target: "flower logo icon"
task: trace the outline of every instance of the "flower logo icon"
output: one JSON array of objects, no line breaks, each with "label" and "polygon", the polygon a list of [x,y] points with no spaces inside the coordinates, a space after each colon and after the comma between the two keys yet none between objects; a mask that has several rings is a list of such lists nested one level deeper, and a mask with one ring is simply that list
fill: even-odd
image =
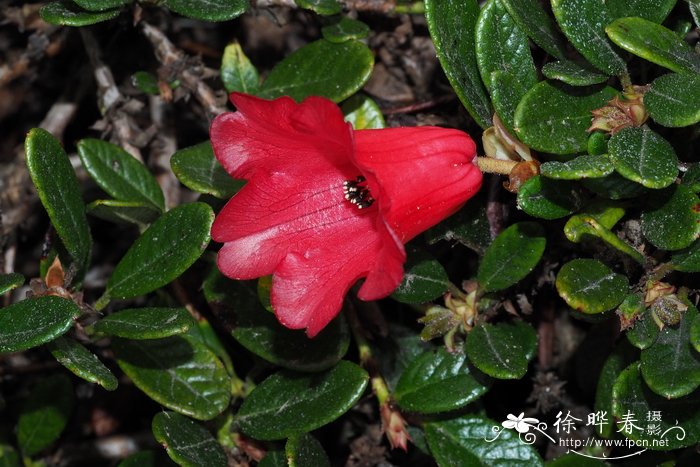
[{"label": "flower logo icon", "polygon": [[506,415],[508,419],[502,422],[502,426],[507,429],[514,429],[520,433],[527,433],[531,427],[535,427],[539,423],[539,419],[524,417],[524,412],[518,415],[517,417],[511,414]]}]

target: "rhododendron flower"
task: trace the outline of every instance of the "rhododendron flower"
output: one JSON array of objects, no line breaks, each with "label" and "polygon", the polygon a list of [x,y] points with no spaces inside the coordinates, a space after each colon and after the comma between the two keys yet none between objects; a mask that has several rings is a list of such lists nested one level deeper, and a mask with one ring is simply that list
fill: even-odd
[{"label": "rhododendron flower", "polygon": [[344,296],[359,279],[366,278],[358,292],[359,299],[372,300],[386,297],[401,283],[406,255],[402,245],[453,213],[480,188],[482,175],[474,164],[475,144],[467,134],[457,130],[432,127],[400,128],[354,131],[337,106],[326,98],[310,97],[298,105],[288,96],[270,101],[234,92],[231,98],[238,112],[220,114],[211,125],[211,140],[216,157],[232,177],[247,180],[247,184],[222,209],[212,226],[212,239],[225,243],[218,255],[218,267],[226,276],[236,279],[250,279],[272,274],[271,304],[280,322],[289,328],[306,330],[312,338],[339,313]]}]

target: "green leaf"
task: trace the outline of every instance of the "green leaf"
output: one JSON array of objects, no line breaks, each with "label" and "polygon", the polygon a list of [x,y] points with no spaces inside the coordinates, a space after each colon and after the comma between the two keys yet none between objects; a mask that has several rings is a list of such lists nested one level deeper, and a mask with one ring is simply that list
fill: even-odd
[{"label": "green leaf", "polygon": [[493,72],[492,71],[489,91],[491,95],[493,105],[502,122],[510,134],[516,133],[513,128],[514,124],[514,117],[517,106],[528,89],[523,87],[519,77],[513,74],[503,72],[498,70]]},{"label": "green leaf", "polygon": [[640,17],[660,24],[668,15],[675,5],[677,0],[657,0],[653,1],[645,0],[605,0],[605,6],[614,18],[618,18],[632,16]]},{"label": "green leaf", "polygon": [[245,400],[237,415],[237,421],[242,432],[256,439],[263,440],[283,439],[293,435],[307,432],[323,426],[339,417],[353,406],[363,394],[368,382],[368,374],[358,366],[348,361],[340,361],[335,367],[322,373],[309,375],[291,372],[287,370],[273,374],[257,386]]},{"label": "green leaf", "polygon": [[636,347],[643,350],[654,344],[659,334],[659,329],[653,318],[649,310],[645,310],[635,322],[633,327],[627,330],[626,335],[629,342]]},{"label": "green leaf", "polygon": [[681,183],[685,185],[688,185],[693,192],[698,193],[700,192],[700,163],[692,163],[687,169],[685,173],[682,178]]},{"label": "green leaf", "polygon": [[594,412],[605,412],[607,416],[606,422],[601,424],[596,424],[594,428],[599,436],[609,439],[614,437],[615,433],[615,424],[612,416],[613,408],[613,388],[616,381],[621,372],[631,363],[637,358],[637,354],[632,347],[621,341],[613,350],[603,365],[599,375],[596,390],[594,408]]},{"label": "green leaf", "polygon": [[102,11],[118,7],[129,4],[133,0],[73,0],[77,5],[87,10],[94,11]]},{"label": "green leaf", "polygon": [[438,349],[426,351],[413,361],[403,372],[396,386],[393,398],[402,410],[426,414],[444,412],[460,409],[479,398],[488,391],[491,383],[490,379],[469,369],[469,360],[464,352],[449,353],[442,347]]},{"label": "green leaf", "polygon": [[78,27],[91,25],[117,17],[120,13],[119,9],[97,12],[86,11],[81,9],[74,3],[70,1],[54,1],[43,6],[40,10],[40,15],[43,20],[50,24],[67,26],[74,26]]},{"label": "green leaf", "polygon": [[132,84],[138,89],[146,94],[155,95],[160,95],[160,90],[157,77],[151,73],[144,71],[138,71],[132,75]]},{"label": "green leaf", "polygon": [[626,62],[621,58],[605,35],[605,28],[614,18],[607,9],[605,3],[599,0],[552,0],[552,8],[557,21],[564,33],[579,52],[592,64],[600,70],[610,75],[616,75],[626,72]]},{"label": "green leaf", "polygon": [[14,352],[31,348],[48,342],[65,333],[71,328],[73,321],[81,312],[80,308],[70,300],[55,296],[41,296],[43,297],[30,298],[4,308],[0,310],[0,352]]},{"label": "green leaf", "polygon": [[588,138],[587,145],[587,151],[589,155],[603,155],[608,153],[608,135],[604,131],[596,130],[591,133]]},{"label": "green leaf", "polygon": [[165,411],[155,414],[152,423],[152,429],[155,439],[164,446],[170,458],[180,466],[223,467],[227,466],[227,458],[221,446],[211,434],[199,424],[184,416],[174,412]]},{"label": "green leaf", "polygon": [[214,215],[210,207],[202,202],[181,205],[164,214],[143,233],[136,241],[117,265],[107,285],[105,296],[124,299],[145,294],[167,284],[178,277],[197,260],[209,243],[210,237],[210,229],[214,219]]},{"label": "green leaf", "polygon": [[9,273],[7,274],[0,274],[0,295],[3,295],[16,288],[24,284],[25,280],[24,275],[17,273]]},{"label": "green leaf", "polygon": [[644,104],[652,119],[656,122],[667,127],[684,127],[700,122],[700,76],[696,74],[681,74],[671,73],[655,79],[649,90],[644,96]]},{"label": "green leaf", "polygon": [[617,171],[624,177],[649,188],[658,189],[666,187],[674,182],[678,174],[678,159],[672,146],[658,134],[645,126],[625,128],[611,137],[609,143],[609,156]]},{"label": "green leaf", "polygon": [[529,361],[534,357],[537,347],[537,336],[531,325],[521,321],[517,321],[513,323],[499,323],[495,324],[481,323],[474,327],[467,337],[466,352],[473,365],[487,375],[500,379],[520,379],[526,374]]},{"label": "green leaf", "polygon": [[541,258],[545,248],[546,242],[544,231],[541,225],[535,222],[521,222],[512,225],[499,234],[485,252],[478,270],[477,279],[482,290],[486,292],[491,292],[505,289],[520,281],[533,270]]},{"label": "green leaf", "polygon": [[691,325],[690,334],[690,340],[691,344],[696,351],[696,352],[700,352],[700,315],[696,315]]},{"label": "green leaf", "polygon": [[412,247],[408,252],[408,260],[404,267],[404,275],[401,283],[391,296],[396,300],[403,303],[424,303],[432,300],[442,295],[448,288],[450,282],[447,273],[440,263],[433,257],[426,252]]},{"label": "green leaf", "polygon": [[497,438],[490,442],[495,437],[493,427],[500,428],[500,424],[483,417],[471,415],[458,418],[444,421],[425,423],[425,431],[429,447],[439,467],[471,467],[476,465],[493,467],[542,466],[543,462],[534,448],[528,444],[523,443],[513,431],[504,429]]},{"label": "green leaf", "polygon": [[12,446],[5,444],[0,444],[0,467],[20,467],[23,465],[20,461],[20,457],[17,452]]},{"label": "green leaf", "polygon": [[546,178],[539,175],[529,179],[521,186],[517,196],[517,201],[518,207],[531,216],[549,220],[561,218],[571,214],[580,208],[581,204],[581,196],[576,186],[567,181],[560,181]]},{"label": "green leaf", "polygon": [[347,17],[342,17],[339,21],[321,28],[322,36],[328,41],[336,43],[344,42],[350,40],[359,40],[364,39],[369,35],[370,29],[366,24],[358,20]]},{"label": "green leaf", "polygon": [[542,73],[547,78],[561,81],[572,86],[588,86],[603,83],[607,81],[609,77],[594,70],[589,69],[588,67],[569,60],[561,60],[556,62],[549,62],[542,67]]},{"label": "green leaf", "polygon": [[92,353],[85,347],[73,339],[64,337],[59,337],[49,344],[49,349],[54,357],[65,367],[79,377],[90,382],[98,384],[107,390],[112,391],[116,389],[118,385],[117,379],[105,365]]},{"label": "green leaf", "polygon": [[338,14],[342,11],[342,7],[340,3],[336,0],[293,0],[299,7],[313,11],[320,15],[328,16]]},{"label": "green leaf", "polygon": [[284,451],[276,451],[268,450],[266,453],[264,458],[258,463],[258,467],[288,467],[288,464],[286,454]]},{"label": "green leaf", "polygon": [[[661,429],[662,437],[658,434],[650,434],[645,430],[632,429],[629,433],[623,429],[621,433],[628,438],[635,440],[646,440],[649,449],[656,450],[668,450],[695,445],[700,439],[700,390],[688,396],[674,399],[666,399],[654,393],[647,387],[642,378],[638,363],[633,363],[620,374],[613,388],[613,416],[620,421],[624,415],[633,418],[638,426],[644,422],[648,414],[652,412],[661,412],[661,422],[653,422]],[[623,425],[618,420],[618,427],[616,431],[621,430]],[[658,440],[667,440],[665,444],[660,445]],[[676,426],[681,427],[685,433],[681,432]]]},{"label": "green leaf", "polygon": [[96,139],[83,139],[78,144],[78,153],[86,170],[99,186],[106,192],[118,200],[125,201],[145,202],[162,211],[164,210],[164,199],[162,191],[156,180],[146,167],[127,152],[114,144]]},{"label": "green leaf", "polygon": [[303,330],[292,330],[282,326],[273,314],[263,308],[258,299],[254,283],[235,281],[225,278],[215,268],[203,285],[205,297],[214,311],[220,316],[233,317],[234,324],[232,335],[245,348],[269,362],[297,371],[321,371],[333,366],[344,356],[348,349],[350,336],[346,323],[342,316],[335,319],[313,339],[309,339]]},{"label": "green leaf", "polygon": [[455,214],[451,216],[426,232],[425,236],[430,244],[434,244],[442,240],[450,242],[456,241],[482,254],[492,241],[490,227],[486,212],[486,203],[484,197],[478,194],[474,198]]},{"label": "green leaf", "polygon": [[641,352],[641,372],[645,382],[654,392],[669,399],[685,396],[696,390],[700,384],[700,354],[693,347],[690,342],[690,332],[693,321],[699,316],[697,308],[688,302],[688,309],[683,315],[680,323],[675,326],[665,326],[659,333],[658,337],[652,345]]},{"label": "green leaf", "polygon": [[641,216],[642,233],[655,247],[666,250],[679,250],[689,246],[700,236],[700,212],[698,208],[700,200],[696,194],[692,192],[687,185],[674,185],[661,192],[657,193],[650,203],[650,208],[644,211]]},{"label": "green leaf", "polygon": [[73,410],[74,402],[74,395],[72,386],[68,377],[62,373],[43,377],[30,393],[20,415],[17,428],[17,437],[19,446],[24,456],[31,456],[38,453],[59,438],[65,427]]},{"label": "green leaf", "polygon": [[481,79],[477,64],[474,39],[479,7],[475,0],[459,0],[447,2],[439,0],[425,0],[425,12],[430,34],[436,49],[438,58],[450,83],[463,104],[475,121],[483,128],[492,126],[491,116],[492,111],[489,99]]},{"label": "green leaf", "polygon": [[371,50],[363,44],[353,40],[340,43],[333,43],[322,39],[301,47],[276,65],[264,81],[259,94],[263,98],[274,98],[287,95],[298,101],[313,95],[323,96],[336,102],[344,100],[360,89],[370,77],[373,68],[374,60]]},{"label": "green leaf", "polygon": [[700,0],[688,0],[688,5],[696,26],[700,25]]},{"label": "green leaf", "polygon": [[607,34],[617,45],[634,54],[651,62],[679,73],[688,72],[700,73],[700,54],[697,53],[674,32],[660,25],[642,18],[634,17],[617,19],[605,29]]},{"label": "green leaf", "polygon": [[146,229],[151,223],[161,215],[161,211],[149,203],[141,202],[110,200],[96,200],[89,204],[86,208],[87,213],[101,219],[119,224],[135,224],[141,232]]},{"label": "green leaf", "polygon": [[207,21],[225,21],[233,19],[244,13],[249,7],[248,0],[163,0],[163,4],[173,11],[187,17]]},{"label": "green leaf", "polygon": [[366,129],[378,129],[385,128],[386,124],[381,110],[374,100],[363,94],[355,94],[344,102],[341,108],[345,116],[345,121],[350,122],[355,130]]},{"label": "green leaf", "polygon": [[613,272],[604,264],[597,260],[580,258],[568,262],[562,267],[557,275],[555,284],[559,294],[571,308],[586,314],[595,314],[610,310],[619,305],[628,293],[628,282],[625,276]]},{"label": "green leaf", "polygon": [[398,324],[389,322],[389,331],[387,337],[382,339],[376,339],[371,342],[372,353],[376,356],[379,370],[385,380],[390,391],[394,391],[399,380],[403,375],[404,371],[421,355],[426,352],[435,348],[433,345],[422,340],[420,336],[411,328]]},{"label": "green leaf", "polygon": [[563,59],[566,55],[564,44],[564,39],[559,32],[554,22],[543,8],[541,3],[537,0],[500,0],[513,18],[520,27],[534,42],[548,53],[556,58]]},{"label": "green leaf", "polygon": [[236,92],[240,92],[250,94],[256,94],[259,88],[260,82],[258,71],[243,51],[238,41],[228,44],[224,50],[220,68],[221,78],[225,88],[229,93]]},{"label": "green leaf", "polygon": [[517,82],[520,96],[524,95],[526,91],[537,83],[537,74],[530,50],[527,37],[510,15],[504,6],[502,0],[489,0],[481,10],[476,25],[476,58],[482,79],[487,89],[492,90],[491,74],[496,71],[517,77]]},{"label": "green leaf", "polygon": [[208,141],[176,151],[171,158],[171,168],[178,179],[187,187],[196,192],[209,194],[221,199],[229,199],[243,187],[245,181],[233,179],[224,169],[215,157],[210,141]]},{"label": "green leaf", "polygon": [[530,89],[519,103],[515,113],[515,126],[517,135],[526,145],[536,150],[556,154],[572,154],[586,151],[588,136],[587,130],[591,123],[591,111],[603,106],[616,95],[616,91],[611,87],[595,88],[574,88],[551,82],[543,81]]},{"label": "green leaf", "polygon": [[68,157],[57,139],[44,129],[36,128],[30,131],[25,141],[25,145],[27,165],[33,182],[37,190],[39,197],[67,251],[83,271],[87,266],[89,261],[92,241],[78,182]]},{"label": "green leaf", "polygon": [[187,336],[175,336],[162,339],[146,340],[136,340],[114,339],[113,344],[118,364],[137,387],[157,402],[173,410],[200,420],[209,420],[221,413],[228,405],[230,397],[230,379],[220,360],[204,345]]},{"label": "green leaf", "polygon": [[648,189],[639,184],[625,178],[614,172],[609,175],[601,178],[589,179],[584,179],[582,182],[584,187],[605,198],[614,200],[635,198],[647,192]]},{"label": "green leaf", "polygon": [[671,262],[676,270],[684,272],[700,272],[700,241],[696,240],[689,247],[673,252]]},{"label": "green leaf", "polygon": [[607,155],[583,155],[566,162],[550,161],[543,163],[540,168],[542,176],[554,179],[573,180],[585,178],[599,178],[608,175],[614,171],[614,166]]},{"label": "green leaf", "polygon": [[311,434],[303,434],[290,437],[285,446],[285,452],[289,467],[331,467],[330,461],[321,444]]},{"label": "green leaf", "polygon": [[185,308],[135,308],[126,309],[113,313],[94,324],[94,331],[98,333],[108,335],[131,339],[158,339],[186,333],[194,324],[193,318]]}]

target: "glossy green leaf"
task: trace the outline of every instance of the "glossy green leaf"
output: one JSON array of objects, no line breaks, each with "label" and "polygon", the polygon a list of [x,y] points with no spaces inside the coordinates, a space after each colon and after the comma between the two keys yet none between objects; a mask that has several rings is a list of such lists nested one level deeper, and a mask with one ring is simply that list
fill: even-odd
[{"label": "glossy green leaf", "polygon": [[651,312],[647,310],[642,312],[639,318],[635,322],[632,328],[627,330],[626,333],[627,338],[631,344],[640,349],[645,349],[651,346],[656,340],[659,334],[659,328],[652,317]]},{"label": "glossy green leaf", "polygon": [[26,456],[31,456],[38,453],[59,438],[67,424],[73,409],[75,399],[71,382],[65,374],[57,374],[43,377],[33,388],[20,414],[17,429],[17,439],[22,453]]},{"label": "glossy green leaf", "polygon": [[321,444],[311,434],[302,434],[290,437],[285,446],[285,451],[288,464],[289,467],[331,467],[330,461]]},{"label": "glossy green leaf", "polygon": [[230,379],[220,360],[204,345],[187,336],[175,336],[162,339],[146,340],[136,340],[114,339],[113,344],[118,364],[137,387],[157,402],[173,410],[200,420],[212,419],[228,406],[230,395]]},{"label": "glossy green leaf", "polygon": [[122,224],[133,224],[139,227],[140,232],[144,230],[161,215],[161,211],[149,203],[141,202],[110,200],[96,200],[89,204],[86,208],[87,213],[91,215],[107,221]]},{"label": "glossy green leaf", "polygon": [[498,291],[509,287],[520,281],[533,270],[541,258],[545,248],[546,242],[544,230],[540,224],[533,222],[521,222],[512,225],[500,233],[485,252],[480,264],[477,275],[480,288],[486,292]]},{"label": "glossy green leaf", "polygon": [[9,273],[7,274],[0,274],[0,295],[3,295],[12,290],[24,284],[25,280],[24,275],[17,273]]},{"label": "glossy green leaf", "polygon": [[20,457],[16,450],[12,446],[5,444],[0,444],[0,467],[20,467],[23,465],[20,461]]},{"label": "glossy green leaf", "polygon": [[448,289],[449,283],[449,278],[443,266],[433,257],[424,251],[413,248],[408,250],[408,260],[404,267],[404,275],[401,283],[391,296],[396,300],[403,303],[424,303],[432,300],[440,296]]},{"label": "glossy green leaf", "polygon": [[598,130],[594,131],[589,135],[587,145],[587,151],[589,155],[602,155],[608,153],[608,137],[607,133]]},{"label": "glossy green leaf", "polygon": [[691,190],[696,193],[700,193],[700,163],[692,163],[687,169],[682,178],[681,183],[685,185],[688,185]]},{"label": "glossy green leaf", "polygon": [[478,465],[492,467],[542,466],[543,462],[536,450],[530,445],[522,442],[515,431],[503,430],[495,440],[495,434],[494,427],[501,428],[499,423],[483,417],[472,415],[443,421],[425,423],[425,432],[429,447],[439,467],[470,467]]},{"label": "glossy green leaf", "polygon": [[700,122],[700,75],[687,73],[683,74],[670,73],[655,79],[649,90],[644,96],[644,104],[652,119],[656,122],[667,127],[684,127]]},{"label": "glossy green leaf", "polygon": [[210,237],[210,229],[214,219],[214,215],[210,207],[203,203],[182,204],[164,214],[140,236],[117,265],[107,285],[105,296],[116,298],[128,298],[145,294],[167,284],[184,272],[197,260],[209,243]]},{"label": "glossy green leaf", "polygon": [[249,6],[248,0],[163,0],[163,3],[171,10],[184,16],[205,21],[225,21],[233,19],[239,16],[245,12]]},{"label": "glossy green leaf", "polygon": [[500,0],[513,18],[523,31],[539,46],[553,56],[562,59],[567,55],[564,46],[565,41],[551,17],[543,8],[541,3],[537,0]]},{"label": "glossy green leaf", "polygon": [[430,244],[443,240],[451,243],[456,241],[482,254],[492,241],[490,227],[486,213],[486,202],[482,195],[478,194],[460,210],[456,213],[426,232],[425,236]]},{"label": "glossy green leaf", "polygon": [[498,70],[493,72],[492,71],[489,91],[492,99],[492,103],[502,123],[511,134],[515,133],[513,128],[514,124],[514,117],[517,106],[528,89],[522,85],[519,77],[515,74],[507,73]]},{"label": "glossy green leaf", "polygon": [[321,28],[322,35],[327,40],[331,42],[338,43],[354,39],[357,40],[364,39],[369,35],[370,29],[366,24],[358,20],[347,17],[343,17],[336,22]]},{"label": "glossy green leaf", "polygon": [[204,283],[204,294],[210,305],[218,315],[233,318],[233,337],[245,348],[269,362],[297,371],[322,371],[334,365],[344,356],[348,349],[350,336],[346,323],[342,316],[335,319],[313,339],[309,339],[303,330],[292,330],[282,326],[274,315],[263,307],[258,299],[254,283],[230,280],[221,275],[216,269],[211,274]]},{"label": "glossy green leaf", "polygon": [[550,161],[543,163],[540,168],[542,176],[547,178],[569,180],[573,180],[585,178],[599,178],[608,175],[614,171],[614,166],[607,155],[599,155],[595,156],[587,155],[583,155],[566,162]]},{"label": "glossy green leaf", "polygon": [[700,352],[700,315],[696,315],[691,325],[690,334],[690,342],[696,352]]},{"label": "glossy green leaf", "polygon": [[696,26],[700,25],[700,0],[688,0],[688,5]]},{"label": "glossy green leaf", "polygon": [[373,340],[371,343],[372,353],[376,356],[380,372],[385,379],[390,391],[394,390],[399,380],[408,366],[421,355],[429,350],[436,348],[431,344],[422,340],[415,330],[406,326],[389,322],[389,333],[386,338]]},{"label": "glossy green leaf", "polygon": [[689,247],[676,251],[672,254],[672,258],[671,262],[676,270],[684,272],[700,272],[700,241],[696,240]]},{"label": "glossy green leaf", "polygon": [[582,200],[580,193],[576,186],[569,182],[549,179],[539,175],[529,179],[521,186],[517,196],[517,201],[518,207],[531,216],[549,220],[561,218],[573,213],[580,208]]},{"label": "glossy green leaf", "polygon": [[48,23],[56,25],[81,27],[90,25],[115,18],[120,14],[120,10],[117,9],[99,12],[85,11],[70,1],[53,1],[43,6],[40,10],[40,15],[42,19]]},{"label": "glossy green leaf", "polygon": [[605,5],[613,18],[619,18],[633,16],[644,18],[657,23],[661,23],[668,15],[678,0],[657,0],[653,1],[645,0],[606,0]]},{"label": "glossy green leaf", "polygon": [[43,296],[28,299],[0,309],[0,352],[14,352],[31,348],[48,342],[65,333],[71,328],[73,321],[81,312],[80,308],[70,300],[55,296]]},{"label": "glossy green leaf", "polygon": [[87,10],[94,11],[102,11],[118,7],[129,4],[133,0],[73,0],[74,3],[83,8]]},{"label": "glossy green leaf", "polygon": [[473,365],[487,375],[500,379],[520,379],[526,374],[529,361],[534,357],[537,347],[537,336],[531,325],[521,321],[517,321],[513,323],[500,323],[494,324],[484,323],[476,325],[469,333],[466,345],[466,352]]},{"label": "glossy green leaf", "polygon": [[287,457],[285,451],[274,451],[270,450],[266,452],[266,453],[264,458],[259,462],[258,467],[288,467]]},{"label": "glossy green leaf", "polygon": [[326,16],[338,14],[342,11],[342,7],[340,3],[336,0],[293,0],[297,5],[302,8],[311,10],[315,12],[320,15],[324,15]]},{"label": "glossy green leaf", "polygon": [[683,314],[680,323],[675,326],[666,326],[661,330],[653,345],[641,351],[641,372],[645,382],[654,392],[669,399],[685,396],[696,390],[700,384],[700,353],[692,347],[690,340],[690,332],[693,321],[699,316],[697,308],[688,302],[688,309]]},{"label": "glossy green leaf", "polygon": [[437,55],[448,79],[462,103],[477,123],[483,128],[492,126],[491,116],[492,111],[489,99],[481,79],[477,64],[475,48],[475,33],[477,18],[479,14],[479,6],[475,0],[459,0],[447,2],[439,0],[425,0],[426,17],[430,34],[436,49]]},{"label": "glossy green leaf", "polygon": [[609,78],[608,76],[572,61],[568,60],[562,60],[555,62],[549,62],[542,67],[542,73],[547,78],[560,81],[572,86],[589,86],[606,82]]},{"label": "glossy green leaf", "polygon": [[556,287],[559,294],[572,309],[589,314],[597,314],[614,308],[622,302],[628,292],[628,282],[625,276],[613,272],[604,264],[597,260],[580,258],[568,262],[561,268],[556,277]]},{"label": "glossy green leaf", "polygon": [[482,80],[488,90],[492,89],[491,74],[496,71],[516,76],[521,97],[531,87],[537,83],[537,74],[529,47],[528,38],[510,15],[503,4],[502,0],[489,0],[480,11],[476,27],[476,57]]},{"label": "glossy green leaf", "polygon": [[648,189],[637,183],[627,179],[615,172],[609,175],[601,178],[589,179],[584,179],[582,182],[584,187],[601,196],[608,199],[616,200],[634,198],[646,193]]},{"label": "glossy green leaf", "polygon": [[233,42],[225,47],[220,68],[221,78],[225,88],[229,93],[236,92],[251,94],[257,93],[260,83],[258,71],[245,54],[238,42]]},{"label": "glossy green leaf", "polygon": [[[647,440],[648,448],[654,450],[665,450],[674,449],[695,445],[700,439],[700,390],[688,396],[669,400],[654,393],[644,383],[638,363],[633,363],[620,374],[613,388],[613,416],[620,420],[625,416],[633,418],[638,426],[645,421],[648,413],[655,412],[661,412],[661,422],[654,422],[661,430],[661,434],[650,434],[645,430],[632,429],[631,431],[622,430],[622,425],[619,421],[616,431],[620,430],[623,435],[634,440]],[[666,444],[660,445],[658,440],[666,440]]]},{"label": "glossy green leaf", "polygon": [[207,141],[196,145],[176,151],[171,158],[171,167],[178,180],[193,191],[204,193],[223,199],[229,199],[243,187],[245,181],[233,179],[224,169],[215,157],[210,141]]},{"label": "glossy green leaf", "polygon": [[53,225],[71,257],[77,262],[81,269],[85,269],[90,259],[92,241],[78,182],[67,155],[61,146],[58,140],[45,130],[38,128],[30,130],[25,141],[26,158],[27,164],[31,177],[40,199],[50,218]]},{"label": "glossy green leaf", "polygon": [[587,130],[591,123],[591,111],[605,105],[617,93],[613,88],[607,87],[594,89],[569,87],[544,80],[530,89],[519,103],[515,113],[515,126],[517,135],[522,141],[533,149],[554,154],[572,154],[586,151],[588,136]]},{"label": "glossy green leaf", "polygon": [[345,121],[350,122],[355,130],[368,129],[376,129],[385,128],[386,124],[381,110],[374,100],[363,94],[355,94],[344,102],[341,108],[345,116]]},{"label": "glossy green leaf", "polygon": [[700,211],[698,207],[700,200],[696,194],[692,192],[687,185],[674,185],[655,195],[650,201],[650,207],[642,213],[641,218],[642,231],[647,240],[658,248],[666,250],[679,250],[689,246],[700,236]]},{"label": "glossy green leaf", "polygon": [[245,400],[238,413],[236,419],[242,432],[258,440],[270,440],[283,439],[293,435],[308,432],[324,425],[336,419],[352,407],[364,392],[369,378],[366,372],[358,366],[347,361],[340,361],[335,367],[322,373],[308,375],[291,372],[287,370],[273,374],[257,386]]},{"label": "glossy green leaf", "polygon": [[696,52],[674,32],[665,27],[645,19],[636,17],[619,18],[606,28],[607,35],[618,45],[628,51],[651,62],[679,73],[688,72],[700,73],[700,55]]},{"label": "glossy green leaf", "polygon": [[164,446],[170,458],[180,466],[195,467],[227,467],[227,458],[221,446],[211,434],[198,423],[184,416],[174,412],[165,411],[155,414],[152,423],[152,429],[155,439]]},{"label": "glossy green leaf", "polygon": [[157,77],[151,73],[143,71],[138,71],[132,75],[132,84],[138,89],[143,92],[147,94],[154,95],[160,95],[160,90]]},{"label": "glossy green leaf", "polygon": [[146,167],[127,152],[121,148],[108,142],[96,139],[83,139],[78,144],[78,151],[82,164],[93,179],[103,190],[118,200],[145,202],[149,203],[159,210],[164,210],[164,199],[162,191],[155,178]]},{"label": "glossy green leaf", "polygon": [[74,339],[63,337],[59,337],[49,344],[49,349],[54,357],[65,367],[79,377],[90,382],[98,384],[107,390],[112,391],[116,389],[118,385],[117,379],[105,365],[92,353],[85,347]]},{"label": "glossy green leaf", "polygon": [[394,392],[394,399],[401,409],[407,411],[427,414],[451,411],[459,409],[476,400],[488,391],[491,382],[489,378],[479,374],[469,368],[469,360],[464,352],[449,353],[442,347],[435,350],[426,351],[416,359],[406,368],[398,382]]},{"label": "glossy green leaf", "polygon": [[618,377],[623,370],[631,363],[636,360],[637,354],[634,349],[623,341],[615,347],[606,360],[598,376],[595,395],[594,412],[607,412],[605,423],[595,425],[595,430],[598,435],[607,439],[614,437],[616,429],[612,415],[613,409],[613,388]]},{"label": "glossy green leaf", "polygon": [[274,98],[287,95],[298,101],[313,95],[323,96],[336,102],[344,100],[360,89],[370,77],[373,68],[374,60],[371,50],[363,44],[353,40],[340,43],[333,43],[323,39],[304,45],[275,66],[263,83],[259,96],[266,98]]},{"label": "glossy green leaf", "polygon": [[610,75],[616,75],[626,71],[625,61],[620,57],[608,39],[605,34],[605,28],[614,18],[607,9],[605,3],[599,0],[552,0],[552,8],[557,21],[564,33],[579,52],[592,64],[600,70]]},{"label": "glossy green leaf", "polygon": [[609,156],[617,171],[624,177],[649,188],[657,189],[666,187],[675,181],[678,174],[678,159],[672,146],[658,134],[645,126],[625,128],[611,137],[609,143]]},{"label": "glossy green leaf", "polygon": [[94,326],[94,331],[101,334],[121,337],[131,339],[158,339],[186,333],[194,324],[193,318],[185,308],[133,308],[123,310],[113,313],[98,321]]}]

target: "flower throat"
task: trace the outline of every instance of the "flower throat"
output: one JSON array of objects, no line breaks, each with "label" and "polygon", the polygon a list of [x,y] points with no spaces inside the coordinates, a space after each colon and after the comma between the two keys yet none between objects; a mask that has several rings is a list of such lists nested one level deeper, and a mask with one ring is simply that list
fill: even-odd
[{"label": "flower throat", "polygon": [[375,200],[371,195],[364,176],[360,175],[354,180],[346,180],[343,184],[343,190],[345,199],[359,208],[357,209],[364,209],[370,207]]}]

